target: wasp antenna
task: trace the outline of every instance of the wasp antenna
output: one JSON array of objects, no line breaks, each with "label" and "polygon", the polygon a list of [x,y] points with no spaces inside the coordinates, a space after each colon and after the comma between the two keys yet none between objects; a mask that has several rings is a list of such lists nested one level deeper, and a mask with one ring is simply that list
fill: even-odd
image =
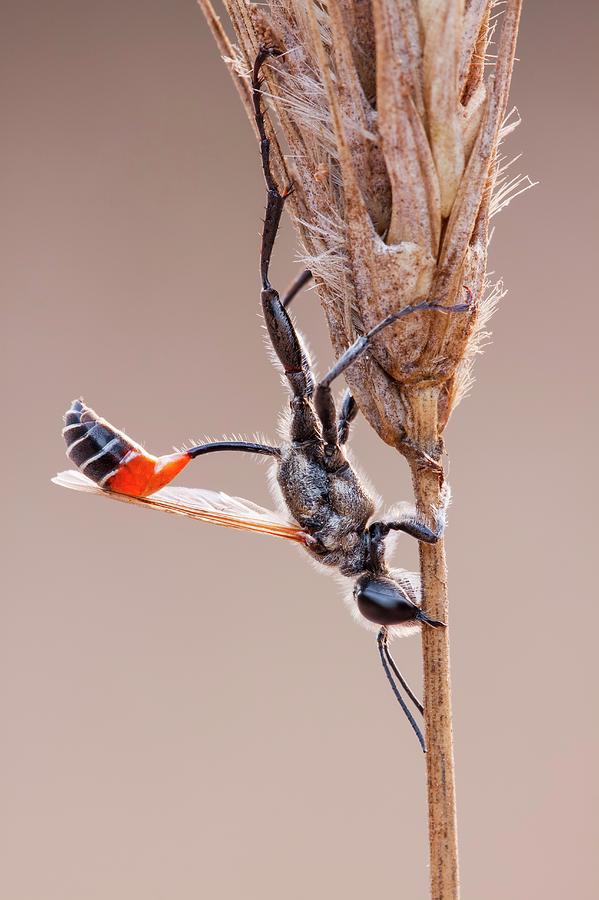
[{"label": "wasp antenna", "polygon": [[421,731],[410,711],[395,682],[385,653],[387,640],[387,630],[384,626],[379,632],[377,638],[377,644],[382,665],[387,678],[395,696],[415,733],[419,742],[423,753],[427,752],[426,744]]},{"label": "wasp antenna", "polygon": [[424,715],[424,709],[422,704],[413,692],[401,673],[389,649],[388,642],[388,632],[383,641],[383,649],[387,660],[396,677],[420,713]]}]

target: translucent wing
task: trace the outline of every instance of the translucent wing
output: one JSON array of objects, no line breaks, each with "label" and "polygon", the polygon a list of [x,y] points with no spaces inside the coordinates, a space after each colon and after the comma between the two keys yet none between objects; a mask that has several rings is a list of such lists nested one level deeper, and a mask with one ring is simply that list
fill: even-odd
[{"label": "translucent wing", "polygon": [[185,516],[217,525],[274,535],[302,543],[305,543],[305,534],[298,525],[286,521],[275,513],[247,500],[218,492],[203,489],[168,486],[145,498],[138,498],[104,490],[80,472],[75,470],[69,470],[56,475],[52,480],[55,484],[72,489],[102,496],[111,499]]},{"label": "translucent wing", "polygon": [[402,569],[396,568],[391,570],[392,577],[396,580],[412,602],[419,606],[421,605],[422,601],[421,578],[419,574]]}]

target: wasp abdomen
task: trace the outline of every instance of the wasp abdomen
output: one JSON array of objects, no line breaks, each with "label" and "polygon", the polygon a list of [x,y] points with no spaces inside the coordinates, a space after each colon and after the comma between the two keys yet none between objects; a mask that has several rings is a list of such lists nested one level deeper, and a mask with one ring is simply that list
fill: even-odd
[{"label": "wasp abdomen", "polygon": [[188,452],[177,453],[159,457],[149,454],[138,444],[98,415],[79,399],[74,401],[65,415],[63,433],[67,447],[67,455],[82,472],[102,488],[136,497],[148,496],[172,480],[175,476],[191,459]]},{"label": "wasp abdomen", "polygon": [[124,435],[115,429],[80,400],[75,400],[66,414],[63,434],[67,447],[67,455],[82,472],[99,485],[103,486],[117,472],[124,460],[132,451],[139,452],[140,448]]}]

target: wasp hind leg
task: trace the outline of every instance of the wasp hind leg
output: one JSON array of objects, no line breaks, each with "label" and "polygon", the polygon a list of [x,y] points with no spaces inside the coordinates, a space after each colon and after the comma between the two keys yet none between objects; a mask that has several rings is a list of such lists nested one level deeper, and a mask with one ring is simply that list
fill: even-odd
[{"label": "wasp hind leg", "polygon": [[281,55],[280,51],[272,47],[262,47],[255,60],[252,75],[252,95],[254,110],[254,116],[260,140],[260,150],[263,173],[267,190],[267,202],[261,248],[260,271],[264,290],[270,287],[268,275],[271,257],[285,202],[292,189],[290,185],[282,194],[279,190],[271,171],[270,160],[270,141],[266,132],[265,118],[262,102],[261,88],[263,81],[261,70],[267,59]]},{"label": "wasp hind leg", "polygon": [[[357,404],[350,391],[347,389],[344,395],[340,412],[337,421],[337,443],[341,445],[345,444],[349,438],[350,426],[353,421],[356,417],[359,410]],[[292,283],[287,290],[282,300],[282,305],[286,309],[302,289],[312,278],[312,274],[310,270],[304,270]]]},{"label": "wasp hind leg", "polygon": [[[262,284],[261,301],[267,329],[274,350],[281,364],[295,399],[312,396],[313,382],[308,361],[292,322],[277,291],[271,284],[269,277],[270,262],[285,202],[290,192],[290,188],[281,193],[272,174],[270,160],[270,140],[267,136],[261,90],[262,82],[261,69],[267,59],[280,55],[280,51],[266,47],[260,49],[254,64],[252,76],[252,86],[255,120],[260,139],[260,150],[264,179],[267,191],[267,202],[261,243],[260,264],[260,275]],[[288,305],[309,278],[305,272],[291,287],[285,299]]]},{"label": "wasp hind leg", "polygon": [[[293,419],[291,429],[291,440],[298,443],[316,442],[319,438],[318,423],[309,402],[313,394],[314,382],[309,361],[293,324],[277,291],[272,285],[269,278],[270,261],[285,202],[291,191],[291,186],[281,193],[272,174],[270,162],[270,142],[266,130],[261,90],[261,69],[267,58],[279,56],[280,52],[273,48],[263,48],[257,55],[253,69],[252,84],[255,119],[260,138],[260,148],[263,172],[267,191],[267,202],[262,236],[260,260],[260,275],[262,284],[261,301],[266,327],[275,353],[281,364],[292,394]],[[292,286],[286,298],[288,304],[311,276],[304,272]]]}]

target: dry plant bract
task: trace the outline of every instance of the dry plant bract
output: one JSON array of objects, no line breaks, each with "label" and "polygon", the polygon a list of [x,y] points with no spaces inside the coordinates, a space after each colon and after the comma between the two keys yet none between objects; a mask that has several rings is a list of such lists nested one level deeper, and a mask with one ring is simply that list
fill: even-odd
[{"label": "dry plant bract", "polygon": [[[521,6],[520,0],[494,3],[487,0],[275,0],[264,6],[241,0],[224,0],[237,39],[233,47],[209,0],[199,0],[252,122],[251,90],[247,77],[260,47],[273,47],[281,52],[267,67],[264,92],[270,101],[273,155],[278,183],[295,187],[288,204],[300,239],[304,263],[314,276],[336,355],[393,311],[427,298],[448,307],[473,298],[468,312],[457,314],[418,312],[379,333],[370,350],[347,371],[346,378],[362,413],[382,439],[406,457],[411,468],[417,503],[423,515],[438,504],[442,481],[443,432],[450,415],[471,382],[471,366],[500,287],[489,288],[486,275],[489,219],[529,182],[519,177],[509,179],[498,151],[501,140],[517,123],[517,117],[505,117]],[[438,900],[459,896],[447,630],[426,629],[423,634],[432,897]],[[446,567],[442,542],[433,546],[421,545],[421,568],[425,606],[432,617],[447,621]]]}]

